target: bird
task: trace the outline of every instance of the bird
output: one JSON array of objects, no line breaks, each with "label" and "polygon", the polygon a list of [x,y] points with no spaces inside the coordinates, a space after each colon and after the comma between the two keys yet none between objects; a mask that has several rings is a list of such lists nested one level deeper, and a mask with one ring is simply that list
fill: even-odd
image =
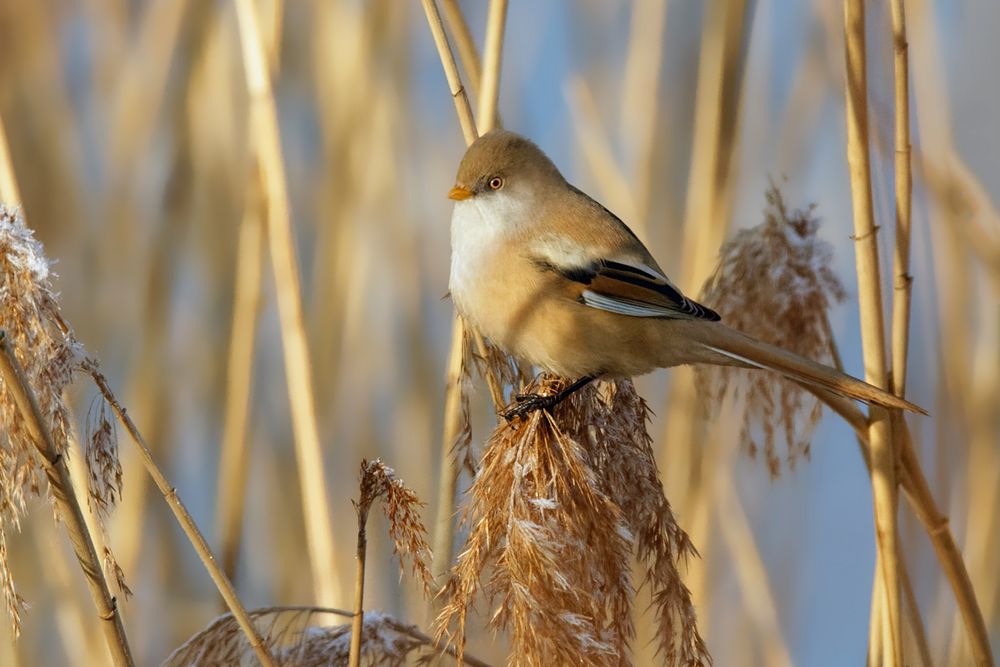
[{"label": "bird", "polygon": [[451,222],[451,255],[449,291],[458,313],[485,338],[516,359],[571,382],[553,395],[521,394],[504,416],[510,421],[540,409],[549,409],[595,379],[640,376],[656,369],[688,364],[708,364],[766,369],[797,382],[871,404],[927,414],[922,408],[875,386],[830,367],[746,335],[724,324],[716,311],[685,296],[660,267],[647,248],[622,220],[581,190],[570,184],[548,156],[532,141],[509,130],[495,129],[479,137],[466,149],[448,197],[455,202]]}]

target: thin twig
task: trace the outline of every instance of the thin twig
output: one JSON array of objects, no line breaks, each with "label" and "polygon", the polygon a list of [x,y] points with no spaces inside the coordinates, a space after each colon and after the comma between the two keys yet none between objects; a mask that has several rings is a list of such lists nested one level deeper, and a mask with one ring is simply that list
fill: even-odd
[{"label": "thin twig", "polygon": [[482,86],[479,92],[477,117],[479,122],[478,131],[481,136],[498,126],[497,110],[498,106],[502,51],[508,0],[491,0],[489,5],[482,77]]},{"label": "thin twig", "polygon": [[[888,388],[886,368],[878,247],[873,211],[870,170],[864,0],[844,0],[845,20],[847,155],[851,181],[862,341],[866,381],[880,388]],[[886,600],[885,610],[891,641],[885,643],[884,663],[892,667],[903,664],[902,645],[897,514],[896,454],[892,436],[890,415],[887,410],[872,405],[869,420],[876,541],[879,552]]]},{"label": "thin twig", "polygon": [[316,415],[311,368],[301,300],[299,273],[290,220],[288,196],[276,112],[264,48],[261,41],[253,0],[235,0],[250,107],[253,150],[263,175],[266,204],[266,224],[272,267],[275,279],[296,455],[299,472],[308,551],[316,597],[321,603],[328,604],[340,598],[340,588],[336,573],[336,554]]},{"label": "thin twig", "polygon": [[230,581],[220,567],[206,540],[177,493],[155,461],[140,432],[126,411],[118,401],[106,379],[94,363],[89,363],[87,369],[101,394],[111,407],[137,447],[145,467],[174,514],[180,526],[189,540],[243,632],[261,664],[267,667],[273,667],[275,663],[260,635],[239,599]]},{"label": "thin twig", "polygon": [[115,599],[110,592],[101,562],[86,524],[84,513],[73,488],[65,456],[56,447],[29,382],[4,332],[0,329],[0,376],[13,398],[33,440],[51,488],[52,496],[61,520],[65,526],[88,585],[113,662],[118,667],[133,666],[134,662],[122,619]]}]

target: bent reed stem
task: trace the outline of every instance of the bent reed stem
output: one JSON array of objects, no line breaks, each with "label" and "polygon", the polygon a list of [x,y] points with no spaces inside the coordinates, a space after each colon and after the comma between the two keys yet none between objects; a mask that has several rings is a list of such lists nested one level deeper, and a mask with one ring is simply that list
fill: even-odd
[{"label": "bent reed stem", "polygon": [[87,583],[113,663],[118,667],[130,667],[135,664],[115,597],[111,594],[102,565],[86,522],[83,510],[74,491],[66,458],[56,447],[29,382],[4,331],[0,329],[0,375],[11,394],[32,437],[51,488],[53,500],[60,518],[64,524]]},{"label": "bent reed stem", "polygon": [[263,667],[276,667],[275,661],[239,599],[231,582],[222,570],[206,540],[178,494],[155,461],[141,434],[123,406],[118,401],[104,375],[91,363],[88,370],[99,391],[111,407],[137,447],[144,465],[212,579]]}]

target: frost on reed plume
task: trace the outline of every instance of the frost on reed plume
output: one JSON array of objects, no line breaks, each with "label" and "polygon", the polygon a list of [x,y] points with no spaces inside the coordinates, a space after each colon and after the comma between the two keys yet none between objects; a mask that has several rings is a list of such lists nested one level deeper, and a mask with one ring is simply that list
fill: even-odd
[{"label": "frost on reed plume", "polygon": [[[751,228],[742,230],[722,246],[718,266],[703,288],[700,300],[716,310],[727,324],[750,335],[828,365],[835,362],[835,346],[827,315],[830,304],[845,299],[844,288],[830,267],[832,252],[829,245],[815,236],[820,225],[813,208],[789,211],[778,188],[773,183],[766,193],[765,221]],[[781,471],[777,444],[784,440],[787,462],[793,466],[799,454],[808,456],[811,435],[821,416],[821,401],[794,382],[755,370],[703,366],[696,368],[699,393],[709,405],[719,405],[729,389],[741,401],[742,422],[741,443],[755,456],[761,434],[764,452],[772,476]]]},{"label": "frost on reed plume", "polygon": [[[620,665],[629,663],[629,644],[635,633],[632,620],[634,593],[630,564],[634,553],[652,590],[661,654],[668,665],[703,665],[711,662],[697,629],[694,609],[679,570],[686,557],[696,554],[686,534],[678,527],[662,489],[646,428],[649,411],[629,380],[586,386],[549,412],[536,411],[523,420],[499,424],[486,445],[477,474],[467,494],[463,520],[471,528],[443,593],[445,604],[437,622],[437,634],[463,653],[467,615],[481,590],[491,605],[490,625],[496,631],[509,631],[511,665],[591,664]],[[548,393],[558,390],[563,381],[543,375],[524,391]]]},{"label": "frost on reed plume", "polygon": [[[72,433],[71,416],[64,394],[76,371],[89,369],[93,363],[61,316],[51,284],[50,264],[19,211],[0,205],[0,327],[23,369],[58,453],[66,454]],[[8,559],[6,536],[11,528],[19,529],[28,496],[52,496],[34,444],[8,386],[0,378],[0,583],[15,635],[19,632],[24,602],[16,590]],[[108,410],[103,405],[94,412],[86,456],[89,500],[99,519],[100,530],[104,531],[104,520],[121,494],[122,481],[116,441]],[[103,559],[108,576],[127,595],[122,573],[110,551],[105,549]]]},{"label": "frost on reed plume", "polygon": [[[284,667],[322,667],[347,664],[351,637],[351,623],[332,626],[316,625],[316,619],[332,614],[349,617],[351,612],[313,607],[275,607],[255,610],[249,612],[278,664]],[[406,624],[382,612],[367,612],[364,617],[363,664],[390,667],[400,667],[437,655],[431,639],[414,626]],[[244,634],[231,614],[224,614],[173,652],[161,667],[256,665],[256,660]]]}]

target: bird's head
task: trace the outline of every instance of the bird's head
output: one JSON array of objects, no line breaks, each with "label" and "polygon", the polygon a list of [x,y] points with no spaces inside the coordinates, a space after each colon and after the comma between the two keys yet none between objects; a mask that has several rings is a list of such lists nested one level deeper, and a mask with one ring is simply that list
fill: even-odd
[{"label": "bird's head", "polygon": [[476,140],[467,150],[459,166],[455,184],[448,194],[449,199],[460,201],[474,198],[483,201],[500,196],[512,196],[530,200],[539,189],[553,185],[564,186],[565,181],[551,160],[531,141],[515,133],[503,130],[493,130]]}]

